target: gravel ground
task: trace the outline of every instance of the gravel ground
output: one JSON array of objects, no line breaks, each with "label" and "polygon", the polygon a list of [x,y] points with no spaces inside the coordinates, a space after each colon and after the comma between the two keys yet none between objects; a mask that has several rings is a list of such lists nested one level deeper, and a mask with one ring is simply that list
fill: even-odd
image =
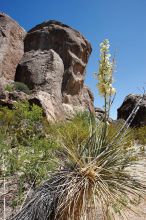
[{"label": "gravel ground", "polygon": [[[6,178],[5,193],[5,211],[5,219],[4,218],[4,187],[3,180],[0,180],[0,220],[3,220],[8,219],[17,213],[20,208],[20,205],[17,205],[16,197],[18,197],[18,177],[14,175],[15,176],[12,176],[7,179]],[[27,192],[28,185],[27,183],[26,186],[26,190]]]}]

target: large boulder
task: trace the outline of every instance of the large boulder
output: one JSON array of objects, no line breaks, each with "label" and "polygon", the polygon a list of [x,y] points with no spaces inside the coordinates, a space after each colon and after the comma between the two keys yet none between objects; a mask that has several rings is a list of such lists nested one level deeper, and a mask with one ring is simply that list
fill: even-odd
[{"label": "large boulder", "polygon": [[0,80],[0,86],[4,87],[3,86],[1,82],[1,81],[5,84],[7,80],[14,80],[15,76],[16,68],[23,55],[24,51],[24,44],[23,42],[25,34],[26,33],[24,29],[19,26],[16,22],[7,15],[3,13],[0,13]]},{"label": "large boulder", "polygon": [[63,115],[62,98],[61,88],[64,70],[64,65],[61,58],[60,57],[54,50],[51,49],[47,51],[46,50],[42,51],[39,51],[41,50],[25,52],[25,53],[22,59],[17,68],[17,70],[15,80],[21,82],[25,83],[32,91],[33,89],[33,94],[30,100],[37,104],[39,104],[43,108],[48,120],[64,119]]},{"label": "large boulder", "polygon": [[52,49],[58,53],[62,59],[64,64],[65,71],[64,71],[62,87],[62,92],[73,95],[79,94],[80,91],[83,87],[84,80],[85,74],[85,68],[90,54],[92,49],[90,43],[77,31],[68,26],[61,23],[61,22],[50,20],[51,21],[44,22],[31,29],[28,33],[26,37],[24,42],[25,48],[25,52],[33,50],[48,50]]},{"label": "large boulder", "polygon": [[38,25],[29,31],[25,38],[24,43],[24,55],[18,66],[16,71],[15,80],[26,84],[33,91],[34,95],[32,99],[35,103],[39,103],[45,110],[46,115],[49,120],[52,116],[52,120],[60,118],[60,119],[69,118],[69,114],[74,115],[76,111],[80,111],[86,108],[93,112],[94,110],[93,103],[94,99],[92,94],[88,88],[84,84],[85,72],[85,68],[88,61],[89,56],[91,52],[91,46],[89,42],[77,31],[68,26],[56,21],[49,21]]},{"label": "large boulder", "polygon": [[62,81],[64,70],[64,66],[61,58],[60,57],[54,50],[51,49],[47,51],[30,51],[25,53],[22,59],[17,68],[15,79],[15,81],[23,82],[24,83],[32,90],[42,90],[47,92],[53,96],[55,96],[59,99],[63,98],[62,97],[61,90]]},{"label": "large boulder", "polygon": [[[141,95],[137,95],[131,94],[127,96],[126,97],[120,108],[119,107],[117,111],[118,113],[117,119],[118,117],[118,119],[122,119],[126,120],[131,113],[134,108],[139,101],[142,97]],[[131,124],[132,127],[137,127],[146,125],[146,96],[145,94],[141,103],[140,102],[140,107],[133,120]]]},{"label": "large boulder", "polygon": [[38,105],[43,108],[44,114],[45,114],[48,121],[50,121],[54,122],[59,120],[63,120],[67,117],[65,117],[65,112],[60,99],[58,99],[58,97],[52,95],[47,92],[43,91],[39,90],[41,91],[38,91],[31,96],[29,98],[29,102]]}]

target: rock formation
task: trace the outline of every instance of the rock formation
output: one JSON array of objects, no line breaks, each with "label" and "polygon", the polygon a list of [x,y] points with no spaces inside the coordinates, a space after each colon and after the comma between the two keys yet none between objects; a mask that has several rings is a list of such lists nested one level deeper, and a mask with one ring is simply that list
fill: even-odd
[{"label": "rock formation", "polygon": [[[0,12],[0,104],[3,105],[12,106],[14,102],[18,100],[20,95],[20,100],[26,99],[39,105],[43,108],[48,120],[54,121],[72,117],[77,111],[81,111],[88,109],[94,113],[93,103],[94,99],[92,94],[88,87],[84,85],[85,71],[89,56],[92,50],[89,42],[77,31],[66,25],[56,21],[51,20],[38,25],[30,30],[26,35],[25,31],[15,21],[8,16]],[[26,84],[31,91],[31,95],[25,95],[18,91],[13,93],[12,91],[5,91],[6,85],[8,84],[12,85],[14,81],[20,82]]]},{"label": "rock formation", "polygon": [[[131,94],[127,96],[126,97],[120,108],[116,111],[118,111],[118,115],[117,117],[118,119],[122,119],[126,120],[130,114],[137,103],[142,97],[141,95],[137,95]],[[142,126],[146,125],[146,96],[145,94],[142,103],[141,101],[140,107],[134,119],[131,124],[131,126],[136,127]]]},{"label": "rock formation", "polygon": [[24,51],[24,45],[23,41],[25,34],[25,33],[24,29],[19,26],[15,21],[5,14],[4,13],[0,13],[0,87],[3,87],[0,89],[2,89],[7,80],[14,80],[15,76],[16,68],[23,55]]},{"label": "rock formation", "polygon": [[62,87],[62,92],[66,92],[68,94],[74,95],[78,94],[83,86],[85,74],[85,68],[90,54],[92,49],[90,43],[77,31],[68,26],[56,21],[48,21],[36,26],[29,31],[25,39],[24,44],[25,48],[25,52],[32,51],[41,50],[41,51],[53,49],[60,56],[63,61],[64,65],[64,73]]},{"label": "rock formation", "polygon": [[48,119],[48,120],[59,119],[65,119],[62,117],[63,115],[62,98],[61,89],[62,81],[64,70],[64,65],[61,58],[60,57],[54,50],[51,49],[47,51],[46,50],[42,51],[36,50],[38,51],[33,51],[25,52],[25,53],[17,69],[15,80],[21,82],[25,83],[32,90],[33,88],[33,94],[31,98],[34,102],[35,103],[39,102],[40,104],[43,108],[45,112]]},{"label": "rock formation", "polygon": [[37,103],[38,102],[43,108],[49,120],[69,118],[71,114],[72,115],[77,111],[81,111],[86,108],[90,109],[90,111],[94,111],[93,104],[93,97],[89,89],[84,85],[85,71],[86,66],[90,54],[92,49],[90,43],[77,31],[68,26],[56,21],[49,21],[38,25],[29,31],[25,38],[24,43],[24,49],[25,53],[17,68],[16,73],[15,80],[21,82],[25,83],[34,93],[31,99],[32,100]]}]

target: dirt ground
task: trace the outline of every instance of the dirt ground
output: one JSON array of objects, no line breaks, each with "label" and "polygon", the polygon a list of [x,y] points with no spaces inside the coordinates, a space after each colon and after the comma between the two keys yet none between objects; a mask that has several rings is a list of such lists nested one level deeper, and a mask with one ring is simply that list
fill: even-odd
[{"label": "dirt ground", "polygon": [[[14,202],[18,192],[17,178],[14,176],[8,179],[7,178],[6,185],[5,197],[6,203],[6,213],[5,211],[6,216],[5,216],[7,220],[10,219],[10,216],[16,214],[19,209],[20,209],[20,205],[15,206]],[[145,200],[143,199],[142,198],[135,208],[135,213],[127,209],[126,211],[125,209],[125,218],[122,218],[117,216],[116,219],[117,220],[127,220],[125,219],[132,220],[146,220],[146,197],[145,195]],[[142,161],[141,160],[141,165],[135,168],[136,167],[130,167],[129,172],[130,170],[130,173],[135,175],[139,177],[139,178],[143,178],[144,177],[146,181],[146,173],[144,175],[143,171],[145,171],[146,172],[146,159]],[[3,185],[3,180],[0,180],[0,220],[4,220],[4,214],[3,212],[4,208],[4,204]],[[103,219],[100,214],[97,219],[97,216],[96,219],[86,219],[89,220],[103,220]],[[28,189],[28,186],[26,186],[26,193]],[[137,214],[137,212],[140,213],[142,214]]]}]

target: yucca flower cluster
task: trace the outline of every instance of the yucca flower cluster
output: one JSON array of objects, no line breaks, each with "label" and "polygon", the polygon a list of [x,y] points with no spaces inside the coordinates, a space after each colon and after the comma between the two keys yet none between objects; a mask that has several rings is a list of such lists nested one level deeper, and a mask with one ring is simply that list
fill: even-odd
[{"label": "yucca flower cluster", "polygon": [[100,53],[99,70],[97,76],[98,81],[97,86],[98,89],[101,96],[107,97],[115,94],[116,92],[115,88],[112,86],[113,80],[114,63],[114,59],[113,61],[110,60],[111,56],[111,54],[109,52],[109,48],[110,46],[109,41],[110,40],[106,39],[100,44]]}]

